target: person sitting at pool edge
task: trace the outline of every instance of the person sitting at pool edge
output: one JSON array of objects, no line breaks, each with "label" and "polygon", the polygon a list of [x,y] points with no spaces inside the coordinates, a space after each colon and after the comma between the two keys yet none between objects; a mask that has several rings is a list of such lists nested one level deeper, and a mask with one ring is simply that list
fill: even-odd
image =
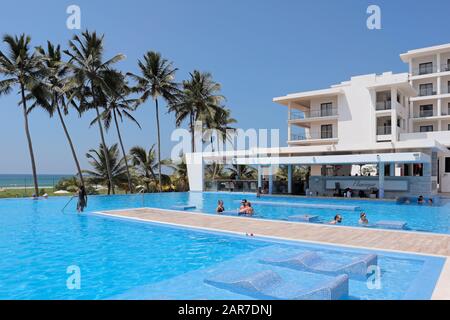
[{"label": "person sitting at pool edge", "polygon": [[332,225],[336,225],[342,223],[343,218],[342,217],[340,214],[337,214],[334,218],[329,224]]},{"label": "person sitting at pool edge", "polygon": [[218,200],[218,205],[216,209],[216,212],[219,213],[219,214],[224,212],[225,210],[224,206],[224,202],[222,200]]},{"label": "person sitting at pool edge", "polygon": [[424,198],[422,195],[418,197],[418,204],[424,204],[425,202]]},{"label": "person sitting at pool edge", "polygon": [[369,223],[369,221],[368,220],[365,212],[363,212],[360,214],[360,218],[359,223],[361,225],[368,225]]}]

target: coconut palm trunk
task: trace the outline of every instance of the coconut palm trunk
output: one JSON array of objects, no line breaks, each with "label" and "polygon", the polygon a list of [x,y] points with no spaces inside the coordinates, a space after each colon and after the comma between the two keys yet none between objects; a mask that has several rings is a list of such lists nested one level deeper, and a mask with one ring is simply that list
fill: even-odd
[{"label": "coconut palm trunk", "polygon": [[73,159],[77,168],[78,174],[80,178],[81,184],[85,188],[85,184],[84,179],[79,161],[77,157],[75,149],[71,138],[64,120],[64,118],[61,111],[59,107],[57,107],[57,112],[62,126],[68,142],[70,147]]},{"label": "coconut palm trunk", "polygon": [[160,137],[160,128],[159,111],[159,107],[158,100],[156,97],[155,101],[156,107],[156,112],[157,132],[157,145],[158,165],[158,186],[159,192],[162,192],[162,184],[161,165],[161,156]]},{"label": "coconut palm trunk", "polygon": [[27,139],[31,162],[33,178],[34,186],[34,191],[35,195],[39,195],[39,190],[35,160],[32,142],[31,135],[29,130],[28,117],[28,110],[26,102],[25,91],[25,89],[23,83],[20,84],[21,90],[22,104],[23,108],[24,118],[24,125]]},{"label": "coconut palm trunk", "polygon": [[[95,104],[95,111],[96,109],[97,118],[97,122],[99,129],[102,144],[104,145],[103,151],[105,158],[109,183],[112,194],[115,194],[115,190],[114,185],[112,178],[112,174],[110,162],[110,158],[108,152],[108,150],[105,139],[103,127],[101,119],[101,116],[99,108],[97,104]],[[94,102],[95,103],[95,93],[93,85],[91,81],[91,91]]]},{"label": "coconut palm trunk", "polygon": [[190,115],[190,122],[191,140],[191,152],[194,153],[195,151],[195,135],[194,120],[194,116],[192,112]]},{"label": "coconut palm trunk", "polygon": [[103,127],[101,121],[101,117],[100,112],[98,106],[96,106],[97,120],[98,125],[101,139],[102,143],[104,146],[103,151],[105,158],[109,183],[108,189],[110,189],[113,195],[114,193],[115,195],[115,191],[114,184],[112,178],[110,162],[110,158],[107,150]]},{"label": "coconut palm trunk", "polygon": [[129,169],[127,154],[126,153],[124,147],[120,130],[119,125],[117,119],[116,111],[114,108],[113,113],[113,115],[116,128],[118,136],[119,141],[123,155],[125,161],[126,173],[127,173],[128,185],[130,193],[133,193],[133,188],[131,180],[131,177]]}]

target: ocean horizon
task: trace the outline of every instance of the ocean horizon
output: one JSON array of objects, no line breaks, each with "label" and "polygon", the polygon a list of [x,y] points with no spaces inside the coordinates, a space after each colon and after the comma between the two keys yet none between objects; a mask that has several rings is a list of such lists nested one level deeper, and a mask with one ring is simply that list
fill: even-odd
[{"label": "ocean horizon", "polygon": [[[33,178],[32,174],[0,174],[0,188],[11,188],[32,187],[33,185]],[[66,178],[74,176],[73,174],[38,174],[38,181],[39,187],[53,187],[57,182],[63,178]]]}]

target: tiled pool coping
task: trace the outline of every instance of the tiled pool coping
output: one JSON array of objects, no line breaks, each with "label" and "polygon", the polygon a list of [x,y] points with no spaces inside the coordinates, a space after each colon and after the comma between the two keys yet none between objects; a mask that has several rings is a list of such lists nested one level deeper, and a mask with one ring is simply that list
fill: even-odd
[{"label": "tiled pool coping", "polygon": [[[99,215],[142,222],[162,224],[178,227],[201,230],[210,232],[229,233],[241,236],[247,233],[254,233],[258,239],[306,243],[321,246],[334,246],[359,250],[364,249],[383,253],[394,252],[395,256],[402,255],[412,255],[428,256],[423,272],[422,276],[415,281],[405,297],[407,299],[425,299],[424,293],[429,293],[428,298],[439,300],[450,300],[450,237],[446,235],[434,235],[411,232],[369,229],[350,227],[342,227],[317,225],[279,221],[223,216],[215,216],[210,214],[181,212],[181,211],[146,208],[117,210],[94,213]],[[361,232],[368,244],[361,244],[358,240]],[[423,245],[410,245],[414,241]],[[329,239],[324,239],[322,235],[328,235]],[[439,248],[437,251],[430,248]],[[395,245],[392,247],[392,239]],[[381,245],[375,243],[381,241]],[[311,236],[316,234],[316,238]]]}]

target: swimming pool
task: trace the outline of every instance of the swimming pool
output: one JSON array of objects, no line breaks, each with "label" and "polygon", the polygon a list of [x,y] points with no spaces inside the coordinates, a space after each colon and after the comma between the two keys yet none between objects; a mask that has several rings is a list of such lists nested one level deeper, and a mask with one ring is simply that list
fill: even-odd
[{"label": "swimming pool", "polygon": [[[161,199],[150,195],[145,197],[145,207],[170,208],[166,203],[195,205],[197,209],[191,211],[215,213],[218,198],[224,201],[226,210],[236,210],[239,206],[239,202],[243,197],[252,202],[257,217],[266,219],[289,220],[289,217],[300,215],[318,215],[320,223],[326,223],[332,220],[336,214],[341,214],[343,218],[342,225],[358,227],[359,216],[362,211],[366,212],[370,224],[382,221],[403,221],[407,223],[407,229],[414,231],[450,234],[450,201],[442,200],[439,206],[433,206],[410,204],[398,204],[392,201],[349,200],[314,198],[302,198],[270,196],[264,196],[258,200],[254,194],[204,193],[184,193],[182,194],[170,194]],[[285,203],[302,205],[348,206],[350,210],[328,208],[300,207],[292,207],[284,205]],[[259,204],[260,201],[273,203],[271,204]],[[358,207],[355,211],[352,207]]]},{"label": "swimming pool", "polygon": [[[373,252],[298,243],[277,241],[181,228],[102,217],[94,214],[74,215],[72,206],[66,213],[60,212],[68,198],[56,198],[41,201],[21,200],[0,200],[0,286],[0,299],[108,299],[112,298],[131,299],[247,299],[254,298],[206,284],[204,280],[223,272],[260,271],[270,269],[286,280],[296,278],[299,286],[311,286],[318,282],[329,281],[331,276],[260,264],[259,258],[281,252],[296,254],[307,251],[317,252],[328,261],[340,262]],[[349,299],[430,299],[444,261],[440,258],[381,252],[376,252],[381,270],[381,289],[368,289],[365,281],[349,279]],[[136,207],[142,198],[135,196],[113,196],[109,197],[90,197],[89,211]],[[170,197],[172,202],[197,201],[208,195],[188,194],[146,195],[143,205],[164,206]],[[68,275],[67,268],[71,266],[78,266],[80,271],[81,290],[69,290],[67,286]]]}]

